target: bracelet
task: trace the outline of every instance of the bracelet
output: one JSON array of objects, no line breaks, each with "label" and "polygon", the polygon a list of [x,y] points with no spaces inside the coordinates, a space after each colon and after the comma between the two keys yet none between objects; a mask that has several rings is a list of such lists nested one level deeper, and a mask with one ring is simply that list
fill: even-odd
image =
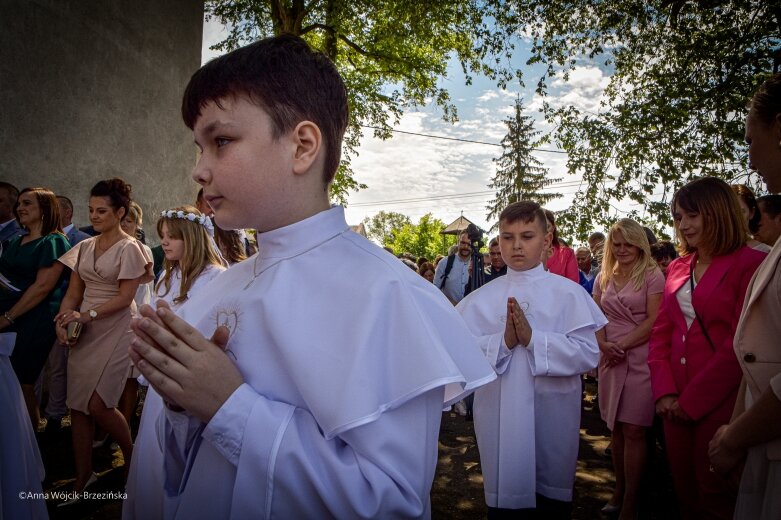
[{"label": "bracelet", "polygon": [[14,319],[13,319],[8,311],[4,312],[3,316],[8,322],[8,323],[12,325],[14,323]]}]

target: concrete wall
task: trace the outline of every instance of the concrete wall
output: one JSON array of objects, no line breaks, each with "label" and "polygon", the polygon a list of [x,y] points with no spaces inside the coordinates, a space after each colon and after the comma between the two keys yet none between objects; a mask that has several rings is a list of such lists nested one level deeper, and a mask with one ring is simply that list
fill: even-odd
[{"label": "concrete wall", "polygon": [[180,120],[181,95],[190,76],[200,66],[203,22],[203,0],[0,0],[0,153],[0,178],[20,187],[43,186],[72,198],[75,208],[74,223],[87,226],[87,201],[90,188],[100,179],[118,176],[133,185],[134,198],[145,212],[144,225],[148,236],[156,241],[155,223],[160,210],[183,203],[193,203],[197,185],[188,177],[196,157],[191,133]]}]

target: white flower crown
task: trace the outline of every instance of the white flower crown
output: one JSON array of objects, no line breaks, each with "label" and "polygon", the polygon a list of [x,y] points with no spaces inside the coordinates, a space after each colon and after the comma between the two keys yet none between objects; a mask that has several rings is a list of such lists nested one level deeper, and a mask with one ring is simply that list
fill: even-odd
[{"label": "white flower crown", "polygon": [[179,210],[168,210],[161,212],[161,217],[172,219],[177,218],[187,220],[201,225],[206,229],[207,233],[210,237],[214,237],[214,230],[210,217],[203,215],[197,215],[191,212],[186,212]]}]

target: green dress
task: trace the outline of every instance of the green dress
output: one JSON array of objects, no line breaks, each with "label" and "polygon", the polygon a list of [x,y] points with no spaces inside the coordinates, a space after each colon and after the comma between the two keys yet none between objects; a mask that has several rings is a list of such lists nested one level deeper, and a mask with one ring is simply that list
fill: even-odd
[{"label": "green dress", "polygon": [[[15,319],[14,323],[3,330],[17,332],[16,346],[10,359],[15,372],[21,384],[34,384],[44,366],[50,350],[56,337],[53,319],[59,306],[60,292],[55,288],[36,306]],[[53,233],[22,244],[23,237],[16,237],[6,244],[0,257],[0,271],[20,292],[13,292],[0,287],[0,314],[9,310],[17,303],[24,293],[35,281],[39,269],[51,266],[63,254],[69,250],[70,246],[65,236],[59,233]]]}]

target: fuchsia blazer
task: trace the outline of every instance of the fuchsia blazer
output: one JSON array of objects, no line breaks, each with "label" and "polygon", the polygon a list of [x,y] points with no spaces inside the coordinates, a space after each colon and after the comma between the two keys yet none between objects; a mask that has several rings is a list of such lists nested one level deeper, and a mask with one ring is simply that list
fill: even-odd
[{"label": "fuchsia blazer", "polygon": [[693,305],[702,320],[715,348],[711,348],[696,318],[689,329],[675,294],[685,284],[689,283],[691,265],[697,253],[674,260],[669,266],[662,303],[651,333],[648,358],[654,401],[668,394],[678,394],[680,408],[695,420],[710,419],[727,423],[732,414],[742,373],[733,349],[733,339],[741,312],[747,287],[755,271],[767,254],[744,246],[734,252],[713,258],[712,263],[696,286],[693,297]]}]

